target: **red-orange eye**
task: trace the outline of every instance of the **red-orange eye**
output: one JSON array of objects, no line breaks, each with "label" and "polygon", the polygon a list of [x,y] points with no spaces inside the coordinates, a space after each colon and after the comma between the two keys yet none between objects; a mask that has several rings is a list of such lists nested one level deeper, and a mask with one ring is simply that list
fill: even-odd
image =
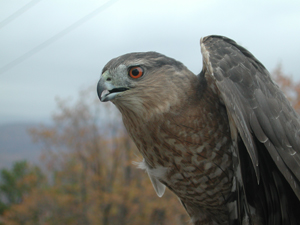
[{"label": "red-orange eye", "polygon": [[144,72],[142,68],[138,66],[137,66],[130,68],[130,69],[128,73],[130,77],[135,79],[140,78],[143,74]]}]

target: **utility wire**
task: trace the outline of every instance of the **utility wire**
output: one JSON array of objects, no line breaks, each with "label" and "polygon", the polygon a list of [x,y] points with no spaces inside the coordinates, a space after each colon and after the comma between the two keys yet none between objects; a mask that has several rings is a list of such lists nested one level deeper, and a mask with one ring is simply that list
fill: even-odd
[{"label": "utility wire", "polygon": [[25,5],[14,13],[2,21],[0,23],[0,29],[2,28],[15,19],[24,13],[36,4],[42,0],[33,0],[31,1],[27,4]]},{"label": "utility wire", "polygon": [[35,54],[53,43],[67,34],[75,29],[95,16],[99,13],[110,7],[112,5],[118,1],[119,0],[110,0],[93,11],[87,15],[77,21],[68,27],[58,33],[44,42],[29,51],[12,61],[1,68],[0,69],[0,74],[1,74],[14,67],[29,58]]}]

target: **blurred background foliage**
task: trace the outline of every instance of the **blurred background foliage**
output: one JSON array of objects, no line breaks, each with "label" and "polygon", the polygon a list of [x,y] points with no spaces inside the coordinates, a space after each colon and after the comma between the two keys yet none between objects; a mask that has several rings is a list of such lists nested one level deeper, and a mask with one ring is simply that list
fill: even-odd
[{"label": "blurred background foliage", "polygon": [[189,219],[175,196],[169,190],[162,199],[157,197],[150,181],[144,171],[137,169],[133,162],[142,160],[135,146],[128,136],[121,122],[121,118],[114,106],[110,104],[101,104],[96,97],[95,88],[89,88],[80,93],[77,101],[57,99],[57,111],[53,116],[51,125],[42,125],[38,128],[29,129],[33,140],[42,144],[41,168],[30,164],[25,161],[16,162],[10,170],[2,169],[0,190],[1,197],[0,210],[2,223],[7,225],[28,224],[65,224],[101,224],[105,225],[112,224],[185,224]]},{"label": "blurred background foliage", "polygon": [[[37,128],[33,128],[29,130],[34,141],[41,143],[42,153],[39,166],[31,164],[25,161],[18,161],[9,169],[2,169],[0,175],[0,223],[7,225],[30,225],[34,224],[43,225],[63,225],[90,224],[104,225],[113,224],[177,225],[189,224],[189,218],[174,194],[167,190],[162,198],[157,197],[150,181],[144,171],[137,169],[133,162],[143,160],[122,125],[121,118],[116,109],[111,103],[101,104],[97,98],[94,88],[89,88],[79,93],[79,97],[75,102],[71,99],[57,99],[57,109],[52,118],[53,122],[49,125],[41,125]],[[300,83],[294,82],[292,77],[283,73],[281,64],[272,73],[273,78],[286,94],[295,108],[299,113],[300,107]]]}]

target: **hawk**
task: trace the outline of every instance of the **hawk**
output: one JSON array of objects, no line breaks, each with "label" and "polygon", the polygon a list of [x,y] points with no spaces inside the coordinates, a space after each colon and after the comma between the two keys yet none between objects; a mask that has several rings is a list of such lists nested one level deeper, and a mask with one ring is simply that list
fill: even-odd
[{"label": "hawk", "polygon": [[200,44],[203,57],[203,68],[199,75],[195,75],[180,62],[155,52],[141,52],[125,54],[108,62],[104,68],[97,87],[98,96],[102,102],[111,101],[121,112],[124,125],[144,158],[139,167],[146,170],[159,198],[163,195],[166,187],[176,194],[195,225],[214,224],[261,224],[276,225],[299,224],[300,214],[300,118],[277,85],[273,82],[268,71],[251,53],[229,38],[214,35],[202,38]]}]

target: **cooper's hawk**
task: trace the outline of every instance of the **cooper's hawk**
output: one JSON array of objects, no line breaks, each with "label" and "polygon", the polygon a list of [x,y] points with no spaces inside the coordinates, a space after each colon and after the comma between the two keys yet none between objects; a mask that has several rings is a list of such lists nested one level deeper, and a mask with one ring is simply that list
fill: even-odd
[{"label": "cooper's hawk", "polygon": [[267,70],[251,53],[228,38],[220,36],[209,36],[201,39],[201,49],[203,56],[203,69],[197,77],[178,61],[155,52],[130,53],[113,59],[104,67],[97,89],[101,102],[112,101],[122,113],[124,125],[144,158],[139,167],[146,170],[158,195],[162,197],[166,186],[177,195],[190,216],[194,224],[300,224],[300,121],[299,117],[278,87],[271,79]]}]

